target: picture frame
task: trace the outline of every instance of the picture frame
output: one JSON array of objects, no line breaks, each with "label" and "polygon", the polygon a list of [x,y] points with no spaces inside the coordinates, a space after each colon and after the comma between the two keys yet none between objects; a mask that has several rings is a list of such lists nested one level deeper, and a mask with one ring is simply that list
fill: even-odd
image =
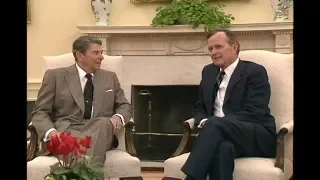
[{"label": "picture frame", "polygon": [[27,19],[27,24],[31,23],[31,13],[30,0],[26,0],[27,14],[27,18],[26,21]]}]

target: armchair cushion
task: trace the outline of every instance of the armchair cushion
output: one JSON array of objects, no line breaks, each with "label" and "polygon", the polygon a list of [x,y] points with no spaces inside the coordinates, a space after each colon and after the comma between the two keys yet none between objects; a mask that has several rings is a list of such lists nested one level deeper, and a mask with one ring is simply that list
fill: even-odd
[{"label": "armchair cushion", "polygon": [[[118,149],[114,149],[106,152],[106,157],[104,173],[105,179],[109,179],[109,177],[137,177],[141,176],[140,164],[140,160],[137,158],[132,156],[125,151],[124,151]],[[58,162],[55,156],[38,156],[32,160],[27,163],[27,179],[32,180],[43,180],[46,175],[50,173],[50,166]]]},{"label": "armchair cushion", "polygon": [[132,156],[126,152],[118,149],[113,149],[115,150],[108,151],[106,152],[105,171],[105,179],[108,179],[108,177],[137,177],[141,176],[140,161],[137,157]]},{"label": "armchair cushion", "polygon": [[[257,176],[259,180],[284,180],[284,173],[278,168],[274,168],[275,159],[269,158],[239,158],[235,160],[234,180],[257,180]],[[164,169],[167,169],[164,173],[164,177],[173,177],[183,179],[187,176],[180,170],[185,162],[190,153],[185,153],[176,157],[167,159],[164,164],[165,164]]]},{"label": "armchair cushion", "polygon": [[43,180],[46,175],[50,173],[50,166],[58,162],[57,158],[52,156],[38,156],[32,160],[27,162],[27,179],[30,180]]}]

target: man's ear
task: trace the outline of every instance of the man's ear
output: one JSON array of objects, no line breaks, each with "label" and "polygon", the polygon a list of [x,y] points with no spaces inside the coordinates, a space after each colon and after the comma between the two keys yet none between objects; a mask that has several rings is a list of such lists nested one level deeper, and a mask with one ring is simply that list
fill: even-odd
[{"label": "man's ear", "polygon": [[76,53],[76,56],[78,60],[81,59],[82,55],[83,57],[82,52],[81,54],[78,50]]},{"label": "man's ear", "polygon": [[233,49],[236,51],[239,47],[238,43],[234,43],[233,45]]}]

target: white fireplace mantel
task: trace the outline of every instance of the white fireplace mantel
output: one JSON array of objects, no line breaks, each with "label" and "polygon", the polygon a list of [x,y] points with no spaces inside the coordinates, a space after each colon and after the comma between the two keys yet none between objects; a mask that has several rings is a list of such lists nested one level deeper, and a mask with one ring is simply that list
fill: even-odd
[{"label": "white fireplace mantel", "polygon": [[[158,33],[162,34],[173,33],[199,33],[204,32],[203,25],[201,25],[197,28],[194,29],[190,26],[185,25],[163,26],[164,27],[158,26],[155,27],[146,25],[142,26],[111,26],[113,25],[108,26],[86,25],[80,25],[76,27],[82,32],[80,33],[89,34],[109,34],[107,35],[116,34],[125,34]],[[285,31],[293,31],[293,22],[273,22],[271,23],[260,23],[238,24],[232,24],[229,29],[233,31],[239,32],[262,31],[278,31],[276,30]]]},{"label": "white fireplace mantel", "polygon": [[[136,55],[140,56],[147,55],[207,55],[206,42],[206,34],[202,25],[194,30],[191,26],[184,25],[166,26],[159,26],[155,27],[146,25],[142,26],[108,26],[86,25],[80,25],[76,27],[80,30],[80,33],[92,35],[103,40],[103,45],[106,50],[106,53],[112,55]],[[281,53],[293,53],[293,41],[292,37],[293,29],[293,22],[273,22],[271,23],[259,23],[237,24],[233,24],[229,29],[237,33],[241,47],[241,50],[256,49],[261,49],[273,51]]]}]

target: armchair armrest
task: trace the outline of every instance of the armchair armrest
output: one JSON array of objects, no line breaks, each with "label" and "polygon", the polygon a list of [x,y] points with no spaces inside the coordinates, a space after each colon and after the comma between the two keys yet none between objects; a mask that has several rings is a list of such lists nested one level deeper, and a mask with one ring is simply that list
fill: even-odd
[{"label": "armchair armrest", "polygon": [[179,145],[175,152],[173,153],[172,157],[178,156],[184,153],[188,152],[188,148],[187,148],[191,140],[191,130],[193,129],[195,122],[194,118],[193,118],[186,120],[183,125],[184,132]]},{"label": "armchair armrest", "polygon": [[[38,142],[38,136],[36,132],[35,127],[31,124],[30,123],[27,127],[27,132],[31,133],[30,134],[29,138],[28,136],[27,139],[27,143],[28,143],[27,148],[27,161],[29,161],[33,159],[35,157],[37,149],[38,149],[38,145],[37,140]],[[29,141],[29,144],[28,142]]]},{"label": "armchair armrest", "polygon": [[294,121],[292,121],[294,120],[290,121],[284,124],[280,127],[279,132],[282,131],[287,131],[287,133],[292,133],[294,128]]},{"label": "armchair armrest", "polygon": [[[27,141],[28,145],[27,146],[27,161],[29,161],[35,158],[38,151],[39,151],[39,147],[38,136],[34,126],[30,123],[27,127],[27,131],[29,131],[30,135],[31,136],[27,137]],[[124,127],[125,129],[125,137],[127,150],[130,155],[137,157],[136,149],[135,148],[134,144],[132,131],[134,126],[134,122],[132,121],[127,122]]]},{"label": "armchair armrest", "polygon": [[126,149],[129,154],[135,157],[137,157],[137,153],[135,148],[133,134],[134,129],[134,125],[135,125],[133,121],[130,120],[129,122],[125,124],[125,137]]},{"label": "armchair armrest", "polygon": [[294,121],[292,120],[286,123],[281,126],[277,135],[277,147],[276,158],[275,167],[277,167],[281,169],[284,173],[284,162],[285,154],[284,139],[287,134],[292,133],[293,133],[294,125]]},{"label": "armchair armrest", "polygon": [[195,125],[195,120],[196,119],[192,118],[185,121],[185,122],[189,124],[190,128],[193,129]]}]

